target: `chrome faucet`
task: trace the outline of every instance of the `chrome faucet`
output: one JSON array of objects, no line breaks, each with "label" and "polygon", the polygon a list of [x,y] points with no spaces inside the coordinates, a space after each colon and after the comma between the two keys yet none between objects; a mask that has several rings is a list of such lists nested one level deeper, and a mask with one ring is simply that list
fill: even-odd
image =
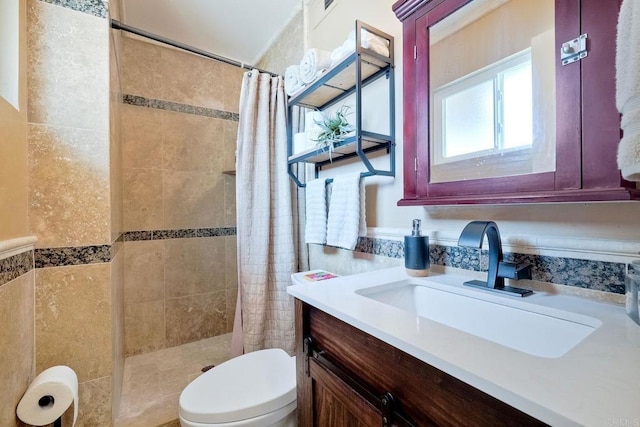
[{"label": "chrome faucet", "polygon": [[458,241],[458,245],[464,247],[481,248],[485,234],[488,241],[489,251],[488,274],[486,282],[475,280],[464,282],[464,285],[476,287],[498,292],[505,292],[511,295],[517,295],[522,297],[530,295],[534,292],[528,290],[504,285],[504,278],[509,278],[514,280],[527,279],[531,279],[531,265],[527,264],[519,264],[503,261],[503,255],[500,236],[498,228],[495,222],[491,221],[471,221],[463,230]]}]

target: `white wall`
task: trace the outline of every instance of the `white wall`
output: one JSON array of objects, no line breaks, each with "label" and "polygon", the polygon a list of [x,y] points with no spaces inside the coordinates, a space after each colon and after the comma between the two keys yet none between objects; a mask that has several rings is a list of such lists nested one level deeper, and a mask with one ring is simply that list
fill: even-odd
[{"label": "white wall", "polygon": [[19,11],[19,0],[0,0],[0,96],[10,103],[16,110],[20,110],[19,101],[19,79],[19,22],[20,18]]},{"label": "white wall", "polygon": [[[519,242],[526,241],[528,245],[535,245],[540,236],[549,236],[545,241],[557,241],[562,248],[563,241],[580,241],[584,239],[602,239],[628,242],[623,251],[629,256],[637,255],[640,248],[640,202],[549,204],[494,206],[402,207],[396,206],[397,201],[402,198],[402,56],[402,26],[391,10],[394,0],[335,0],[335,4],[324,19],[315,27],[307,15],[308,30],[306,46],[331,50],[340,43],[353,28],[355,19],[359,19],[388,33],[395,37],[396,89],[396,117],[397,155],[395,179],[380,177],[366,178],[367,192],[367,222],[369,227],[403,229],[397,232],[409,231],[412,218],[422,218],[424,230],[436,235],[457,235],[468,221],[480,219],[496,221],[507,243],[510,236],[517,236]],[[340,165],[324,172],[327,176],[352,169],[358,165]],[[308,14],[317,0],[311,0],[305,9]],[[615,242],[608,242],[607,247],[616,247]]]}]

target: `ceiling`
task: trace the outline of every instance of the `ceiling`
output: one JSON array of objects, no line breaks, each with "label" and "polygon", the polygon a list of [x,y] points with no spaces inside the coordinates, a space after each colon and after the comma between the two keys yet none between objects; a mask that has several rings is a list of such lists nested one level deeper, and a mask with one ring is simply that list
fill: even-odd
[{"label": "ceiling", "polygon": [[127,0],[123,0],[123,23],[200,49],[250,65],[254,65],[293,17],[302,7],[302,0]]}]

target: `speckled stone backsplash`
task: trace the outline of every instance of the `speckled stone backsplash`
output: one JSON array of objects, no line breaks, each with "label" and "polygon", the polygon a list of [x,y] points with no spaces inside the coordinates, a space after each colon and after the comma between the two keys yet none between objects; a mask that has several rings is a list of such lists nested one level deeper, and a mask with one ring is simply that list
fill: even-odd
[{"label": "speckled stone backsplash", "polygon": [[1,286],[23,275],[33,269],[34,265],[34,255],[32,250],[24,252],[0,260],[0,286]]},{"label": "speckled stone backsplash", "polygon": [[85,13],[102,18],[107,18],[107,3],[102,0],[41,0],[41,1],[66,8]]},{"label": "speckled stone backsplash", "polygon": [[[513,253],[505,253],[504,257],[506,261],[532,264],[532,278],[538,281],[571,286],[620,294],[624,294],[625,290],[624,281],[627,265],[623,263],[588,260],[540,255]],[[430,249],[430,260],[431,264],[476,271],[487,271],[488,251],[483,250],[431,244]],[[394,258],[404,258],[404,244],[400,241],[361,237],[354,251]]]},{"label": "speckled stone backsplash", "polygon": [[239,121],[239,113],[235,113],[226,111],[203,107],[175,102],[154,99],[136,95],[124,94],[123,97],[123,103],[130,105],[163,110],[201,116],[233,121]]},{"label": "speckled stone backsplash", "polygon": [[111,245],[97,245],[95,246],[67,247],[55,248],[44,248],[35,250],[35,268],[41,268],[90,264],[109,262],[111,261]]},{"label": "speckled stone backsplash", "polygon": [[208,237],[229,236],[236,235],[236,227],[221,227],[219,228],[201,228],[193,229],[171,230],[134,231],[127,232],[123,234],[124,241],[158,240],[184,238]]},{"label": "speckled stone backsplash", "polygon": [[[64,247],[54,248],[42,248],[29,252],[31,265],[35,265],[35,268],[42,268],[103,263],[112,261],[112,245],[99,245],[95,246]],[[132,231],[123,233],[115,242],[195,238],[236,236],[236,227],[220,227],[218,228],[207,228],[172,230]],[[24,266],[30,261],[25,258],[27,253],[23,253],[0,261],[0,285],[29,271],[32,267],[14,277],[16,273],[24,270]],[[4,277],[12,277],[4,282]]]}]

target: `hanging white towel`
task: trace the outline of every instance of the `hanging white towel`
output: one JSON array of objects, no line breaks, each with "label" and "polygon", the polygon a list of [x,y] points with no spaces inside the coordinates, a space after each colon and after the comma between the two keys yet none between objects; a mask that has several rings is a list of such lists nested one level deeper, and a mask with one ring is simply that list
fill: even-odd
[{"label": "hanging white towel", "polygon": [[327,215],[326,192],[325,179],[317,179],[307,182],[305,190],[306,221],[305,222],[305,243],[325,244],[327,233]]},{"label": "hanging white towel", "polygon": [[617,160],[623,177],[628,180],[640,182],[640,0],[624,0],[621,7],[618,22],[616,66],[616,103],[618,110],[622,115],[621,126],[623,133],[623,137],[619,144]]},{"label": "hanging white towel", "polygon": [[339,247],[351,250],[355,249],[359,235],[366,236],[365,203],[365,196],[364,185],[360,177],[360,173],[351,173],[337,176],[333,182],[327,224],[327,244],[333,246]]}]

